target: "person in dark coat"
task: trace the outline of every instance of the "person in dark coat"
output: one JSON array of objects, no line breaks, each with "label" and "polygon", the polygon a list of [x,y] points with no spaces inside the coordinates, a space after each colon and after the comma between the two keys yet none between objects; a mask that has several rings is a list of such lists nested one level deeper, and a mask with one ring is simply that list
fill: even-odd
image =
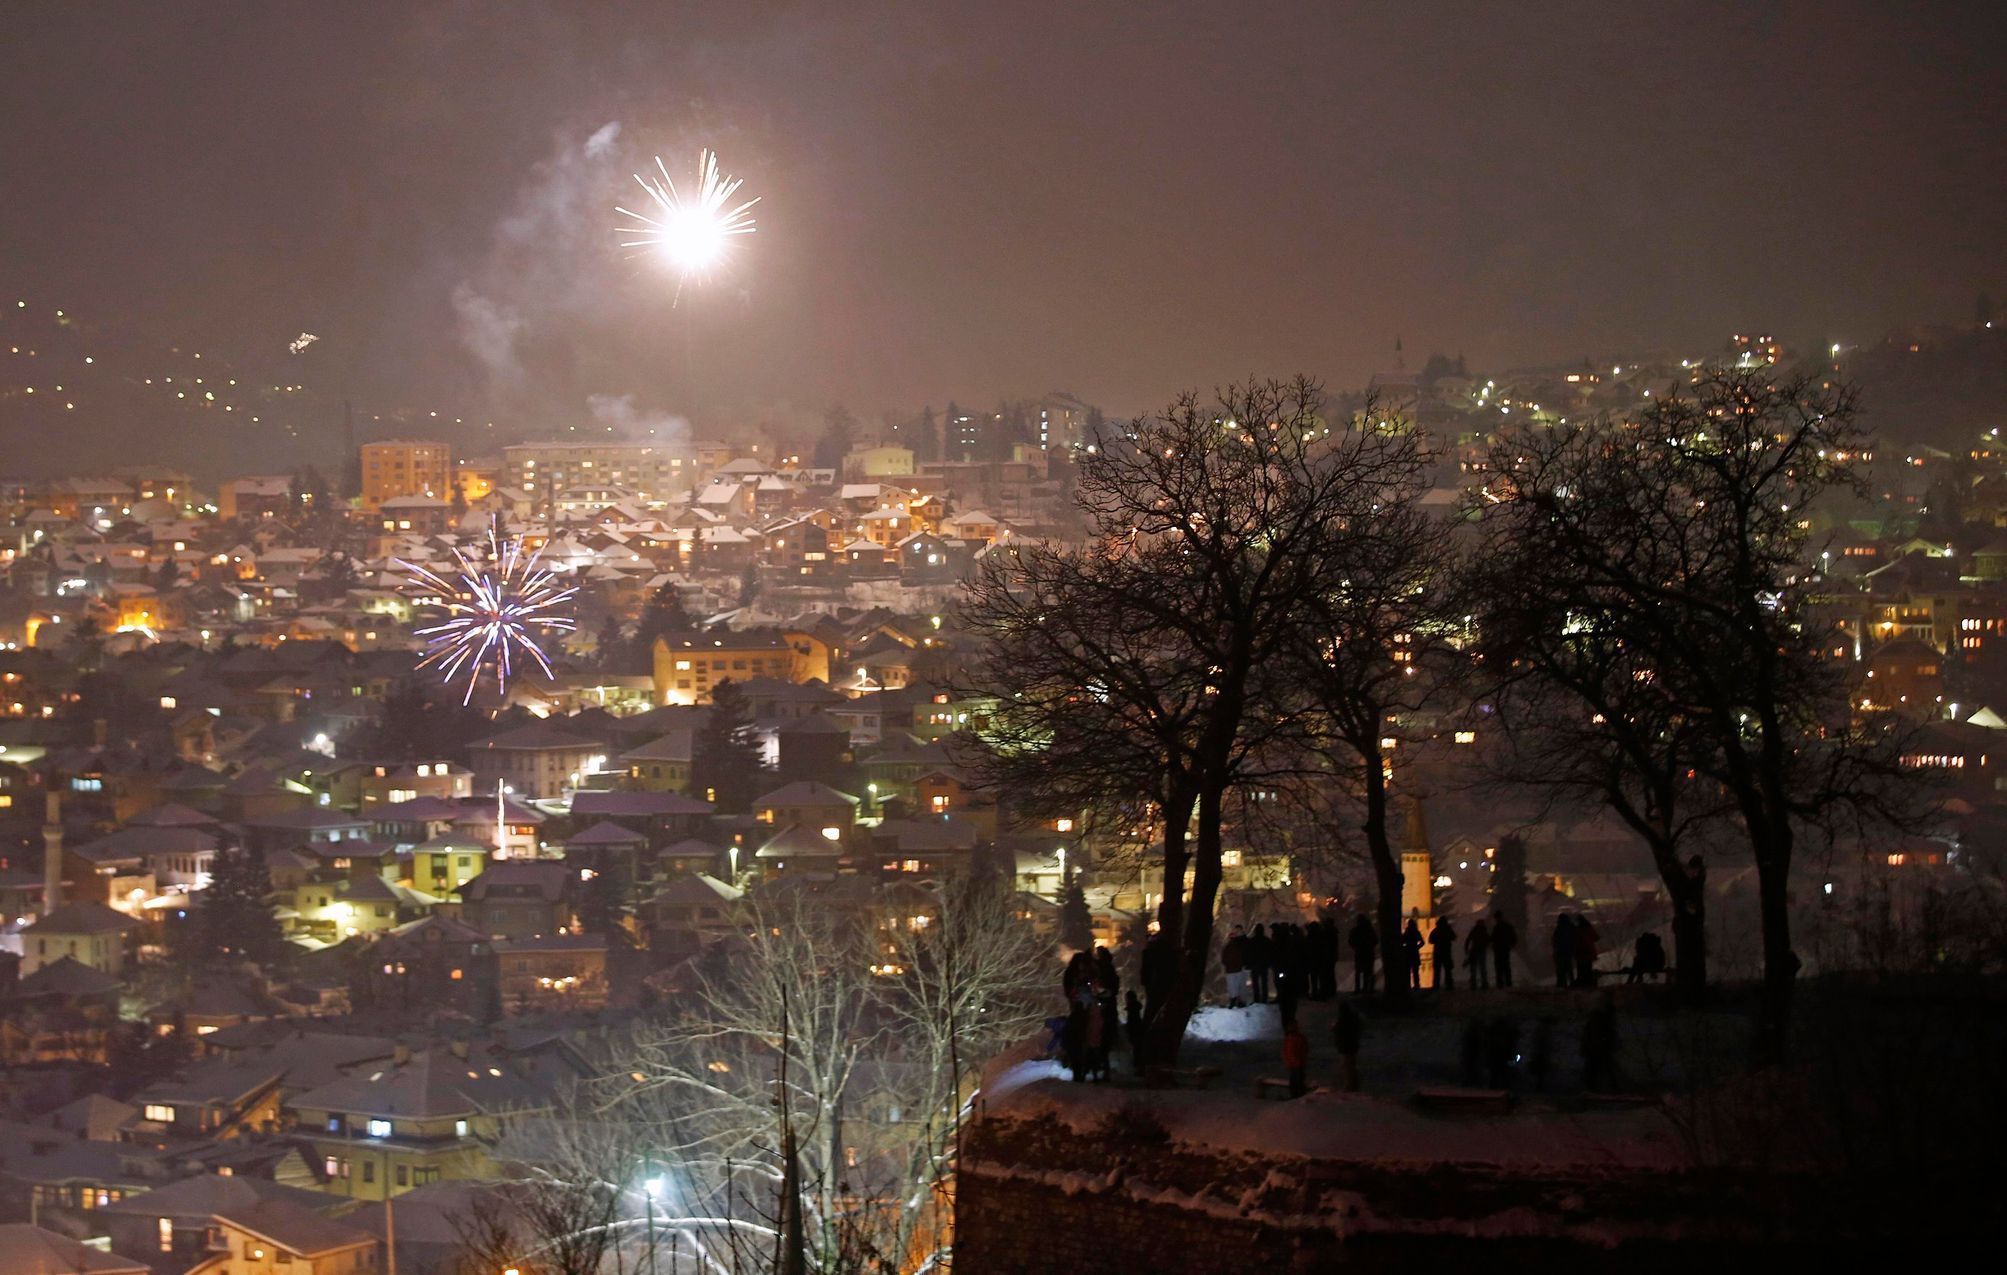
[{"label": "person in dark coat", "polygon": [[1325,977],[1326,963],[1324,958],[1325,942],[1324,926],[1318,921],[1312,921],[1305,927],[1304,942],[1307,965],[1307,997],[1313,1000],[1322,1000],[1326,998]]},{"label": "person in dark coat", "polygon": [[1354,993],[1372,993],[1375,985],[1374,971],[1378,950],[1378,936],[1369,918],[1363,912],[1355,921],[1349,932],[1348,939],[1354,962]]},{"label": "person in dark coat", "polygon": [[1419,926],[1419,913],[1409,919],[1402,935],[1402,943],[1406,968],[1404,972],[1409,988],[1421,989],[1422,952],[1424,939]]},{"label": "person in dark coat", "polygon": [[1104,1038],[1103,1071],[1107,1071],[1107,1055],[1117,1039],[1121,1017],[1119,1012],[1120,1002],[1120,978],[1112,955],[1106,947],[1097,945],[1094,951],[1095,978],[1101,1014],[1106,1027]]},{"label": "person in dark coat", "polygon": [[1490,932],[1485,920],[1480,916],[1473,924],[1465,939],[1465,966],[1473,989],[1483,989],[1488,986],[1490,969],[1489,953]]},{"label": "person in dark coat", "polygon": [[1263,925],[1257,924],[1249,935],[1246,955],[1247,967],[1251,978],[1253,1003],[1266,1004],[1271,996],[1271,977],[1274,961],[1274,951],[1272,942]]},{"label": "person in dark coat", "polygon": [[1667,962],[1663,941],[1655,932],[1645,931],[1639,935],[1635,942],[1633,959],[1627,983],[1637,983],[1648,977],[1656,981],[1665,974]]},{"label": "person in dark coat", "polygon": [[1455,943],[1457,935],[1448,917],[1438,918],[1429,937],[1433,959],[1432,986],[1440,990],[1454,990]]},{"label": "person in dark coat", "polygon": [[1516,928],[1503,913],[1496,913],[1491,931],[1491,947],[1497,987],[1504,989],[1512,987],[1512,956],[1518,940]]},{"label": "person in dark coat", "polygon": [[1246,1002],[1248,976],[1245,963],[1248,940],[1240,926],[1234,925],[1221,948],[1220,959],[1225,981],[1229,1007],[1242,1007]]},{"label": "person in dark coat", "polygon": [[1579,988],[1595,988],[1597,980],[1596,964],[1599,954],[1599,934],[1586,915],[1578,915],[1576,919],[1574,943],[1575,976],[1574,985]]},{"label": "person in dark coat", "polygon": [[1572,985],[1575,971],[1575,934],[1574,917],[1564,912],[1557,917],[1551,938],[1553,960],[1556,973],[1556,987],[1567,988]]},{"label": "person in dark coat", "polygon": [[1092,959],[1087,952],[1076,952],[1065,967],[1062,982],[1068,1008],[1067,1019],[1063,1034],[1062,1054],[1065,1066],[1070,1070],[1075,1081],[1085,1081],[1091,1065],[1089,1017],[1097,1008],[1093,993]]},{"label": "person in dark coat", "polygon": [[1275,950],[1276,1001],[1281,1019],[1286,1022],[1294,1018],[1304,990],[1302,972],[1301,937],[1295,926],[1289,923],[1277,923],[1271,930],[1271,939]]},{"label": "person in dark coat", "polygon": [[1357,1092],[1360,1087],[1358,1057],[1363,1038],[1363,1020],[1352,1001],[1348,1000],[1341,1003],[1334,1021],[1334,1042],[1341,1061],[1341,1082],[1345,1092]]}]

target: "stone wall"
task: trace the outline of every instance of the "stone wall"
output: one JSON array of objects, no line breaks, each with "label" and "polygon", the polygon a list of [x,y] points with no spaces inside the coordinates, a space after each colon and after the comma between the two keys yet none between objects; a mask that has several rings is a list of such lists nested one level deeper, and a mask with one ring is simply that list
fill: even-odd
[{"label": "stone wall", "polygon": [[1594,1171],[1509,1173],[1492,1166],[1262,1158],[1170,1142],[1146,1111],[1138,1108],[1085,1135],[1050,1117],[987,1117],[966,1133],[956,1188],[956,1275],[1128,1272],[1398,1270],[1410,1275],[1428,1262],[1484,1262],[1489,1270],[1562,1262],[1570,1272],[1692,1270],[1696,1262],[1753,1263],[1813,1258],[1831,1243],[1817,1192],[1768,1182],[1760,1191],[1713,1175]]}]

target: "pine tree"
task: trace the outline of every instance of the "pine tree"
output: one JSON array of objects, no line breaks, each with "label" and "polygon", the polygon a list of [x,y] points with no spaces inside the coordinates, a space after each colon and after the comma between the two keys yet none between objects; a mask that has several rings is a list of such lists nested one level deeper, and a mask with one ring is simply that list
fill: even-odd
[{"label": "pine tree", "polygon": [[750,713],[740,686],[728,678],[713,689],[712,701],[704,724],[692,741],[692,794],[712,801],[722,813],[744,813],[765,784],[767,776],[759,745],[753,734]]},{"label": "pine tree", "polygon": [[857,423],[853,415],[842,404],[835,404],[826,412],[824,433],[817,442],[815,450],[816,465],[820,468],[841,468],[855,440]]},{"label": "pine tree", "polygon": [[1092,917],[1085,894],[1077,878],[1070,878],[1062,890],[1059,917],[1059,934],[1062,945],[1077,951],[1087,951],[1093,949]]},{"label": "pine tree", "polygon": [[202,962],[242,956],[264,965],[277,960],[284,952],[286,942],[268,897],[273,889],[263,854],[245,849],[228,849],[216,854],[208,888],[202,892],[198,923],[193,929],[194,957]]},{"label": "pine tree", "polygon": [[659,587],[645,605],[635,633],[632,655],[625,661],[636,672],[651,671],[654,645],[657,639],[667,634],[687,632],[697,627],[697,621],[685,609],[675,584],[671,581]]},{"label": "pine tree", "polygon": [[941,435],[939,422],[932,407],[928,405],[924,409],[913,431],[913,436],[910,442],[917,462],[930,462],[939,460],[941,456]]}]

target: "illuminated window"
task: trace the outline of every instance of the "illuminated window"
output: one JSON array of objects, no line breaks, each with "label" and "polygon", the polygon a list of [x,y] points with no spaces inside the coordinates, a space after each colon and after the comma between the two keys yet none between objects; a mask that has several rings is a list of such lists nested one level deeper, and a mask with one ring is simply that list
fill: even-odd
[{"label": "illuminated window", "polygon": [[1476,733],[1473,731],[1456,731],[1454,737],[1455,743],[1465,745],[1474,743],[1476,738]]},{"label": "illuminated window", "polygon": [[174,1110],[172,1106],[159,1104],[146,1104],[144,1108],[144,1118],[150,1121],[172,1123],[174,1119]]},{"label": "illuminated window", "polygon": [[157,1222],[158,1246],[161,1252],[171,1252],[173,1247],[172,1221],[166,1217],[160,1217]]},{"label": "illuminated window", "polygon": [[375,1138],[388,1138],[392,1132],[392,1122],[387,1119],[372,1118],[368,1122],[368,1135]]},{"label": "illuminated window", "polygon": [[1071,832],[1074,828],[1074,820],[1070,818],[1060,818],[1055,821],[1055,830],[1062,833]]}]

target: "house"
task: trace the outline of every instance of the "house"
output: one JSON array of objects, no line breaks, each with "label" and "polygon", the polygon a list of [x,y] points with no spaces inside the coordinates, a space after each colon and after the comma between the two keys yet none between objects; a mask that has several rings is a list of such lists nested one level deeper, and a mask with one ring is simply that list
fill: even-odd
[{"label": "house", "polygon": [[462,886],[486,870],[489,860],[490,846],[462,836],[445,835],[434,837],[411,847],[411,877],[414,888],[426,894],[442,898],[451,896]]},{"label": "house", "polygon": [[[341,1203],[328,1195],[246,1175],[232,1173],[192,1176],[113,1202],[98,1215],[117,1251],[145,1255],[157,1275],[199,1271],[203,1275],[237,1275],[238,1271],[265,1273],[276,1269],[292,1275],[325,1275],[329,1271],[372,1271],[369,1265],[347,1267],[277,1266],[276,1255],[301,1256],[301,1248],[286,1249],[277,1237],[264,1236],[265,1244],[252,1243],[240,1250],[227,1247],[223,1218],[236,1219],[240,1236],[246,1230],[280,1230],[261,1210],[277,1205],[318,1218]],[[289,1227],[288,1239],[299,1244],[303,1239]],[[252,1249],[267,1248],[265,1257],[252,1257]],[[228,1251],[227,1266],[218,1262]]]},{"label": "house", "polygon": [[414,1054],[401,1048],[389,1064],[364,1070],[299,1095],[291,1104],[301,1131],[322,1161],[329,1194],[378,1201],[429,1182],[494,1176],[488,1150],[510,1116],[549,1107],[547,1087],[518,1063],[507,1065],[475,1058],[464,1043]]},{"label": "house", "polygon": [[281,1069],[260,1058],[212,1057],[191,1062],[177,1076],[150,1084],[134,1097],[141,1110],[139,1119],[125,1126],[126,1137],[131,1141],[160,1146],[199,1139],[222,1140],[273,1130],[279,1121]]},{"label": "house", "polygon": [[489,1019],[500,1013],[493,943],[488,934],[462,921],[436,914],[398,927],[378,939],[361,955],[352,993],[359,1005],[403,1013],[414,1009],[441,1010],[476,1019]]},{"label": "house", "polygon": [[498,938],[526,938],[576,932],[575,897],[579,870],[562,862],[512,860],[491,864],[486,871],[458,889],[462,920],[479,932]]},{"label": "house", "polygon": [[0,1270],[21,1275],[154,1275],[153,1269],[146,1264],[96,1249],[63,1235],[26,1223],[0,1224]]},{"label": "house", "polygon": [[848,833],[854,821],[859,799],[814,780],[799,780],[781,786],[754,799],[752,809],[757,821],[779,827],[795,824],[822,831],[823,835],[833,841]]},{"label": "house", "polygon": [[346,1220],[336,1220],[307,1207],[284,1200],[268,1200],[243,1208],[234,1208],[214,1214],[211,1245],[229,1256],[227,1267],[203,1266],[199,1275],[224,1275],[328,1275],[374,1275],[380,1243],[371,1232]]},{"label": "house", "polygon": [[117,978],[124,967],[127,934],[140,928],[140,922],[99,902],[85,901],[65,904],[45,915],[21,932],[23,978],[45,965],[66,957],[104,974]]},{"label": "house", "polygon": [[610,749],[603,741],[580,735],[549,721],[541,721],[478,741],[471,748],[479,788],[491,789],[498,780],[517,794],[536,799],[554,799],[579,786],[583,778],[600,770]]},{"label": "house", "polygon": [[502,1004],[513,1012],[562,1008],[597,1009],[605,1005],[607,994],[606,975],[607,939],[602,935],[569,934],[498,940],[494,945]]},{"label": "house", "polygon": [[796,682],[802,657],[785,634],[774,628],[734,630],[719,629],[668,633],[657,637],[653,650],[653,671],[657,704],[707,704],[717,683],[728,680],[742,682],[757,676]]},{"label": "house", "polygon": [[733,934],[737,905],[744,892],[703,872],[695,872],[676,877],[661,889],[646,906],[646,923],[651,935],[650,950],[672,957],[693,954],[712,942]]}]

